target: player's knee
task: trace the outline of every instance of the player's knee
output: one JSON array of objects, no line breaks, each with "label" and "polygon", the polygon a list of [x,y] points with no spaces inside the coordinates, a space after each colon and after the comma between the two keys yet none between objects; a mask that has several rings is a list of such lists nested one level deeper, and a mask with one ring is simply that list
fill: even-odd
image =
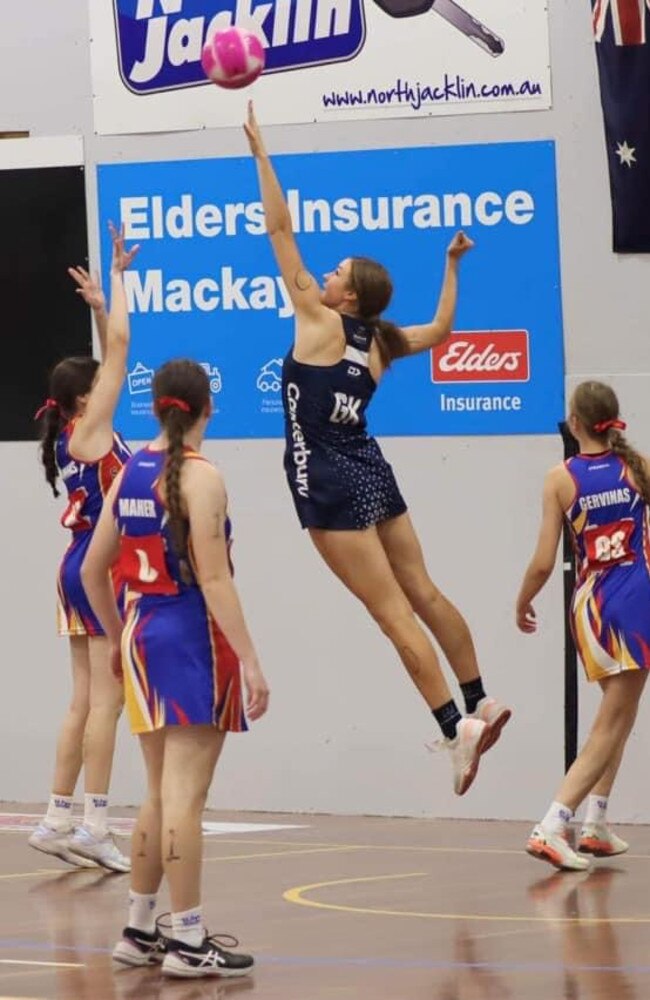
[{"label": "player's knee", "polygon": [[75,725],[84,726],[87,719],[90,709],[89,697],[74,695],[69,705],[68,712],[68,717],[70,722]]},{"label": "player's knee", "polygon": [[207,796],[207,788],[200,788],[183,781],[163,784],[162,793],[164,824],[171,825],[185,818],[194,817],[203,813]]},{"label": "player's knee", "polygon": [[414,621],[413,611],[407,604],[396,606],[392,604],[379,604],[368,609],[382,632],[395,643],[399,644],[405,633],[409,631]]},{"label": "player's knee", "polygon": [[88,715],[92,717],[95,722],[100,721],[117,724],[121,716],[124,705],[124,699],[123,694],[119,693],[91,703]]},{"label": "player's knee", "polygon": [[440,592],[427,576],[419,579],[413,588],[412,592],[409,596],[414,606],[419,613],[423,613],[436,611],[440,604],[442,596]]},{"label": "player's knee", "polygon": [[636,712],[634,708],[624,701],[612,699],[609,703],[604,703],[594,725],[594,730],[599,733],[611,735],[614,733],[620,734],[631,729]]}]

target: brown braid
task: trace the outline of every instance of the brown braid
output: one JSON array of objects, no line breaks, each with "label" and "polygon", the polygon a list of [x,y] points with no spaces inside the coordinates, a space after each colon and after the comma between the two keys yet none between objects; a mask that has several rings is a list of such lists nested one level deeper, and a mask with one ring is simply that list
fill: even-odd
[{"label": "brown braid", "polygon": [[155,374],[153,385],[154,408],[159,421],[167,436],[168,446],[164,480],[165,502],[169,516],[169,527],[175,552],[181,563],[181,572],[185,580],[191,579],[188,563],[188,524],[182,508],[181,475],[186,456],[184,442],[185,436],[205,414],[210,412],[210,383],[205,370],[195,362],[188,360],[175,360],[165,363]]},{"label": "brown braid", "polygon": [[168,439],[168,446],[165,476],[165,490],[166,504],[169,515],[169,524],[175,551],[180,560],[187,558],[187,526],[182,510],[180,483],[183,464],[185,460],[184,435],[192,422],[185,413],[175,408],[170,408],[165,414],[163,423]]},{"label": "brown braid", "polygon": [[629,443],[620,430],[610,429],[607,433],[609,446],[614,453],[620,456],[631,471],[637,488],[646,503],[650,504],[650,482],[643,457]]},{"label": "brown braid", "polygon": [[56,442],[66,422],[58,408],[49,408],[45,413],[43,419],[43,428],[40,446],[40,457],[45,470],[45,477],[52,490],[54,497],[60,496],[57,486],[57,481],[59,472],[56,460]]},{"label": "brown braid", "polygon": [[604,422],[619,419],[619,402],[615,392],[609,385],[598,381],[589,381],[577,385],[572,398],[571,408],[591,437],[596,441],[602,441],[603,450],[610,449],[622,459],[631,471],[637,488],[646,503],[650,504],[650,481],[644,459],[637,450],[633,448],[618,428],[609,428],[602,432],[596,431],[596,426]]}]

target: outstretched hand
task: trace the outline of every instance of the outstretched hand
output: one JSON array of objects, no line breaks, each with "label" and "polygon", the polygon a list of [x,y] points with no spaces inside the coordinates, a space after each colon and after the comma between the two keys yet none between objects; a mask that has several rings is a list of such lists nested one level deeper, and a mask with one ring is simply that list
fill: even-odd
[{"label": "outstretched hand", "polygon": [[474,247],[474,243],[462,230],[456,233],[448,247],[447,252],[450,257],[457,260],[461,258],[465,253]]},{"label": "outstretched hand", "polygon": [[121,273],[129,267],[140,249],[140,244],[133,246],[128,252],[125,248],[124,243],[125,236],[123,223],[118,233],[112,222],[109,222],[109,229],[113,245],[113,253],[111,267],[112,274]]},{"label": "outstretched hand", "polygon": [[256,119],[252,100],[249,100],[248,105],[247,119],[243,126],[246,135],[250,146],[251,152],[255,158],[262,156],[265,152],[264,144],[259,126]]},{"label": "outstretched hand", "polygon": [[68,268],[68,273],[77,284],[76,293],[81,296],[86,304],[95,311],[99,311],[105,309],[106,304],[105,297],[101,288],[98,274],[91,275],[86,269],[79,265],[75,267]]}]

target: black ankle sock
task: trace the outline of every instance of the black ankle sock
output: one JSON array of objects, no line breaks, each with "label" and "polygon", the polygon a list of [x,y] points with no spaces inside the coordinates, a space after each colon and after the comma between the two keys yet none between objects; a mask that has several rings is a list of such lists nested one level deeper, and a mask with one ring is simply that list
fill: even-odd
[{"label": "black ankle sock", "polygon": [[431,711],[439,725],[445,738],[452,740],[456,737],[457,726],[462,717],[454,701],[452,699],[438,708]]},{"label": "black ankle sock", "polygon": [[461,690],[465,701],[466,710],[467,714],[471,714],[475,711],[478,704],[486,695],[485,694],[481,677],[480,676],[474,680],[460,685]]}]

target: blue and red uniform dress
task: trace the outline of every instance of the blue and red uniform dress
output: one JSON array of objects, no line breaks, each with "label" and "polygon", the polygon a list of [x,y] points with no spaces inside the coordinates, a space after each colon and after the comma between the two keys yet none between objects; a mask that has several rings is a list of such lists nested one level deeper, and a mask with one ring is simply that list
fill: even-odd
[{"label": "blue and red uniform dress", "polygon": [[[121,535],[119,564],[127,587],[125,621],[122,639],[122,656],[127,710],[132,733],[144,733],[175,725],[212,725],[223,731],[243,731],[248,728],[244,710],[240,663],[208,609],[197,580],[191,539],[188,535],[187,559],[178,560],[168,526],[168,516],[159,488],[168,453],[146,447],[134,455],[125,466],[113,512]],[[185,461],[206,461],[201,455],[188,449]],[[226,542],[231,545],[231,523],[226,519]]]},{"label": "blue and red uniform dress", "polygon": [[[59,634],[70,636],[103,636],[104,632],[87,599],[81,580],[81,568],[102,509],[103,502],[115,478],[131,455],[130,450],[120,435],[114,431],[112,449],[97,462],[82,462],[70,453],[70,441],[75,425],[74,419],[68,423],[59,436],[55,447],[56,463],[68,495],[68,504],[61,518],[61,524],[72,531],[72,539],[60,565],[57,581],[57,621]],[[121,589],[117,569],[114,574],[116,593]]]},{"label": "blue and red uniform dress", "polygon": [[578,576],[572,604],[572,625],[576,646],[590,681],[600,680],[628,669],[650,669],[650,523],[648,506],[634,485],[628,468],[621,457],[609,451],[601,454],[576,456],[564,463],[575,483],[575,498],[566,515],[572,530],[578,568]]},{"label": "blue and red uniform dress", "polygon": [[284,466],[301,527],[335,530],[362,530],[404,513],[407,509],[390,465],[383,456],[378,444],[367,432],[366,411],[377,387],[367,365],[374,331],[353,317],[342,315],[346,346],[342,361],[330,366],[316,366],[296,361],[291,351],[284,360],[282,385],[286,442]]}]

